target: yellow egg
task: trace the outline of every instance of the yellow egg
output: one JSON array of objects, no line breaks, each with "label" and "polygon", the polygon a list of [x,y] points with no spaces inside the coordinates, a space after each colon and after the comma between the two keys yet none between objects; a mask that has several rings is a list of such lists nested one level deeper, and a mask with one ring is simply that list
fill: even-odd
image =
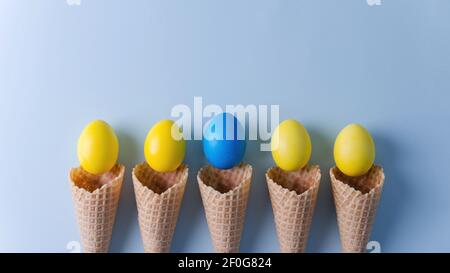
[{"label": "yellow egg", "polygon": [[271,142],[272,156],[277,166],[286,171],[293,171],[304,167],[310,159],[312,147],[310,137],[307,131],[302,124],[295,120],[290,119],[282,122],[278,126],[274,131]]},{"label": "yellow egg", "polygon": [[186,146],[185,140],[183,138],[181,130],[172,120],[162,120],[153,126],[147,135],[144,146],[144,152],[147,163],[156,171],[163,172],[174,171],[180,166],[183,161],[185,156]]},{"label": "yellow egg", "polygon": [[88,172],[94,174],[102,174],[112,169],[116,163],[118,156],[119,146],[118,139],[112,127],[104,121],[100,120],[95,120],[87,125],[83,130],[78,140],[78,147],[77,152],[79,161],[82,168]]},{"label": "yellow egg", "polygon": [[340,131],[336,139],[334,146],[334,156],[337,167],[345,174],[349,176],[359,176],[368,172],[374,163],[375,155],[375,146],[372,138],[369,132],[362,126],[358,124],[350,124]]}]

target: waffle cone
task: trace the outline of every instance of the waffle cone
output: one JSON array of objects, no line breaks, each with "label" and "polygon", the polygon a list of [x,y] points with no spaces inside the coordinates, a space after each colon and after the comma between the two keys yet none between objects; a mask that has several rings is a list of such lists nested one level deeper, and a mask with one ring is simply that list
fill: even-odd
[{"label": "waffle cone", "polygon": [[384,175],[383,170],[380,166],[374,165],[368,173],[359,177],[350,177],[345,175],[336,167],[330,169],[330,173],[332,189],[336,210],[340,236],[342,248],[342,252],[352,252],[361,253],[366,252],[366,247],[370,237],[371,231],[375,216],[377,207],[381,194],[384,181]]},{"label": "waffle cone", "polygon": [[188,169],[186,165],[182,165],[172,172],[158,172],[154,170],[145,162],[136,166],[133,170],[133,181],[138,211],[138,216],[141,234],[144,246],[145,253],[162,253],[169,252],[173,235],[177,221],[180,207],[183,198],[188,175]]},{"label": "waffle cone", "polygon": [[266,178],[273,210],[278,238],[280,246],[281,252],[286,253],[300,253],[305,251],[314,210],[317,198],[321,175],[319,167],[315,165],[313,166],[308,166],[297,171],[287,172],[277,167],[270,168],[266,173]]},{"label": "waffle cone", "polygon": [[226,170],[220,170],[208,165],[200,170],[197,177],[199,185],[208,225],[216,253],[232,253],[239,252],[239,247],[245,216],[249,192],[252,176],[252,166],[242,163],[240,165]]},{"label": "waffle cone", "polygon": [[71,184],[71,190],[81,237],[83,251],[87,253],[104,253],[108,252],[113,227],[121,189],[123,182],[125,167],[122,165],[116,165],[112,170],[102,175],[94,175],[84,171],[81,167],[71,169],[69,176]]}]

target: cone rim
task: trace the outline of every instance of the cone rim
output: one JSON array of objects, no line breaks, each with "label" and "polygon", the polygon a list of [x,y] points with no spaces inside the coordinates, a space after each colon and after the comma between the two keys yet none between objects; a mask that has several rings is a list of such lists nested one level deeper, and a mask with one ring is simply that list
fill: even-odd
[{"label": "cone rim", "polygon": [[364,197],[366,196],[373,195],[375,191],[382,188],[384,184],[385,177],[384,173],[384,169],[379,165],[374,164],[372,168],[377,168],[380,173],[380,182],[369,191],[365,193],[358,189],[344,182],[337,178],[334,174],[334,170],[336,170],[336,169],[340,171],[337,166],[332,167],[329,172],[332,183],[336,183],[343,184],[348,190],[348,188],[358,193],[358,196]]},{"label": "cone rim", "polygon": [[[146,164],[148,165],[148,163],[147,162],[143,162],[134,166],[132,170],[132,174],[133,180],[134,182],[138,182],[140,186],[149,191],[157,196],[162,197],[169,194],[174,188],[179,187],[182,183],[186,182],[188,177],[189,169],[188,165],[183,163],[178,167],[176,171],[181,167],[184,167],[182,176],[181,177],[178,181],[168,188],[162,192],[158,193],[153,190],[149,187],[143,184],[140,179],[136,176],[135,171],[135,169],[139,166]],[[158,172],[152,169],[151,169],[152,171],[156,172]]]},{"label": "cone rim", "polygon": [[244,162],[242,162],[238,165],[233,167],[233,168],[238,167],[244,167],[248,170],[245,171],[245,175],[241,180],[237,186],[233,188],[228,191],[223,193],[217,190],[213,187],[209,185],[206,184],[200,176],[200,173],[204,171],[207,168],[211,167],[212,168],[216,168],[210,164],[204,166],[198,171],[197,176],[198,183],[203,187],[220,195],[220,196],[224,196],[231,195],[238,190],[244,186],[245,182],[252,178],[253,171],[253,167],[249,164]]},{"label": "cone rim", "polygon": [[307,194],[320,186],[321,171],[319,166],[317,165],[308,165],[303,168],[307,167],[316,168],[317,168],[318,172],[318,176],[315,180],[312,186],[308,187],[309,188],[301,193],[299,193],[293,189],[292,190],[281,185],[271,178],[269,176],[269,172],[273,170],[274,169],[278,168],[283,171],[282,169],[276,166],[271,167],[267,170],[265,174],[267,182],[273,185],[278,189],[281,189],[284,193],[288,193],[289,195],[293,195],[296,197],[301,197]]},{"label": "cone rim", "polygon": [[73,180],[72,177],[72,172],[83,167],[80,166],[71,168],[69,172],[69,180],[72,187],[82,191],[88,194],[93,195],[98,193],[106,188],[111,186],[118,181],[122,180],[120,179],[124,176],[125,170],[125,166],[122,164],[118,163],[115,165],[118,165],[120,169],[119,173],[113,178],[109,181],[93,191],[92,192],[82,187],[77,186]]}]

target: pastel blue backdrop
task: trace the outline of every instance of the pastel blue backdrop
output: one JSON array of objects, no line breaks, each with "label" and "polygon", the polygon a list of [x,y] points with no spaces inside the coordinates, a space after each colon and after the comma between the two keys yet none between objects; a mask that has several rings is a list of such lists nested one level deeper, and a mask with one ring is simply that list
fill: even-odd
[{"label": "pastel blue backdrop", "polygon": [[[333,165],[332,146],[337,132],[350,122],[361,122],[372,132],[377,148],[377,162],[385,168],[386,182],[371,240],[379,241],[382,252],[450,252],[450,143],[450,95],[450,0],[383,0],[380,6],[369,6],[365,0],[337,1],[266,0],[226,1],[221,0],[157,1],[81,0],[80,6],[70,6],[63,0],[0,0],[0,226],[0,252],[68,252],[67,242],[79,240],[68,180],[68,168],[77,165],[76,142],[81,129],[92,119],[103,118],[115,128],[120,140],[120,161],[127,166],[126,182],[123,188],[110,250],[114,252],[143,252],[130,173],[133,165],[144,160],[142,146],[148,129],[158,120],[169,117],[173,106],[180,103],[192,106],[194,96],[202,96],[204,104],[280,104],[280,119],[295,118],[303,122],[311,134],[313,145],[312,163],[321,165],[323,176],[307,252],[337,252],[340,248],[335,212],[330,191],[328,169]],[[270,153],[259,151],[259,143],[250,142],[244,159],[254,166],[255,172],[241,244],[242,252],[277,252],[279,248],[264,173],[273,163]],[[195,175],[204,162],[200,142],[188,142],[187,163],[190,167],[190,175],[172,245],[173,252],[213,252]]]}]

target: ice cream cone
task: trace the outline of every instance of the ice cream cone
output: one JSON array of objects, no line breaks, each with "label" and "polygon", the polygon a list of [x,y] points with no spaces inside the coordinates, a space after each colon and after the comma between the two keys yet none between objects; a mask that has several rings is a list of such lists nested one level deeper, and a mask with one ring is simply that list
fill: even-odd
[{"label": "ice cream cone", "polygon": [[375,216],[377,207],[381,194],[384,181],[384,175],[383,170],[380,166],[374,165],[368,173],[362,176],[356,177],[350,177],[345,175],[336,167],[330,169],[330,173],[332,189],[336,210],[342,248],[342,252],[354,252],[359,253],[366,252],[366,247],[369,240],[371,231]]},{"label": "ice cream cone", "polygon": [[200,170],[197,177],[209,229],[216,252],[223,253],[232,253],[239,252],[239,247],[245,216],[249,191],[252,177],[252,166],[243,163],[230,169],[224,170],[217,169],[208,165]]},{"label": "ice cream cone", "polygon": [[80,232],[83,249],[85,253],[104,253],[108,252],[109,245],[120,195],[124,174],[125,166],[117,164],[112,170],[102,175],[94,175],[84,171],[81,167],[71,169],[69,176],[71,184],[72,198],[75,206],[76,214]]},{"label": "ice cream cone", "polygon": [[136,166],[133,170],[133,181],[138,211],[138,217],[145,253],[160,253],[169,252],[173,235],[177,221],[180,207],[183,198],[188,175],[188,169],[186,165],[179,166],[175,171],[169,172],[158,172],[154,170],[145,162]]},{"label": "ice cream cone", "polygon": [[305,251],[317,197],[321,175],[319,167],[315,165],[303,168],[296,171],[287,172],[277,167],[273,167],[266,172],[266,177],[276,225],[277,234],[280,245],[281,252],[288,253],[300,253]]}]

